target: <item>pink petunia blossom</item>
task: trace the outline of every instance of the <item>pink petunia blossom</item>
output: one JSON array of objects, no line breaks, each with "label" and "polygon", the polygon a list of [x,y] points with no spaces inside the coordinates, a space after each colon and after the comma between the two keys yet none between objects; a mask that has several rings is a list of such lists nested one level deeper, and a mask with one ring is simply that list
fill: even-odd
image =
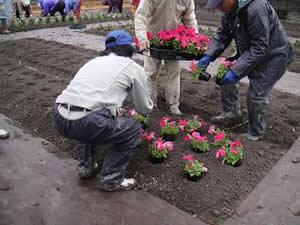
[{"label": "pink petunia blossom", "polygon": [[133,116],[137,113],[135,109],[133,108],[131,109],[129,109],[128,112],[130,116]]},{"label": "pink petunia blossom", "polygon": [[155,142],[155,147],[158,151],[162,151],[164,148],[163,142],[161,138],[157,138]]},{"label": "pink petunia blossom", "polygon": [[200,128],[203,128],[205,126],[205,122],[203,121],[204,120],[200,121]]},{"label": "pink petunia blossom", "polygon": [[216,153],[216,158],[222,157],[226,155],[226,150],[223,148],[219,148]]},{"label": "pink petunia blossom", "polygon": [[147,31],[147,36],[148,40],[151,40],[154,36],[151,32]]},{"label": "pink petunia blossom", "polygon": [[236,146],[231,146],[231,152],[235,154],[239,154],[236,148],[234,147]]},{"label": "pink petunia blossom", "polygon": [[189,68],[193,73],[196,69],[197,71],[197,66],[195,60],[192,60],[191,64],[190,64]]},{"label": "pink petunia blossom", "polygon": [[179,120],[179,124],[184,126],[188,123],[187,122],[186,120]]},{"label": "pink petunia blossom", "polygon": [[185,127],[182,125],[179,126],[180,131],[184,131]]},{"label": "pink petunia blossom", "polygon": [[165,126],[167,122],[170,118],[166,117],[162,117],[160,121],[160,127],[164,127]]},{"label": "pink petunia blossom", "polygon": [[164,145],[164,149],[165,147],[168,151],[172,151],[174,147],[174,146],[173,142],[169,141],[166,142],[162,145]]},{"label": "pink petunia blossom", "polygon": [[199,140],[200,138],[201,140],[201,136],[199,132],[193,132],[192,135],[192,137]]},{"label": "pink petunia blossom", "polygon": [[216,132],[215,129],[215,125],[211,125],[209,128],[208,133],[212,135],[213,134]]},{"label": "pink petunia blossom", "polygon": [[234,143],[237,147],[238,146],[242,147],[243,146],[241,142],[239,141],[241,140],[235,140]]},{"label": "pink petunia blossom", "polygon": [[186,134],[184,138],[184,140],[190,140],[190,135],[188,134]]},{"label": "pink petunia blossom", "polygon": [[184,155],[183,158],[185,160],[192,160],[194,156],[193,154],[187,154],[189,155]]},{"label": "pink petunia blossom", "polygon": [[172,121],[168,124],[170,124],[170,126],[176,126],[177,125],[176,121]]},{"label": "pink petunia blossom", "polygon": [[226,132],[222,131],[218,133],[214,136],[214,140],[217,142],[218,142],[224,139],[225,137],[225,133]]},{"label": "pink petunia blossom", "polygon": [[193,128],[192,129],[191,128],[189,132],[192,133],[196,130]]},{"label": "pink petunia blossom", "polygon": [[195,119],[199,119],[201,117],[198,115],[193,115],[194,120]]},{"label": "pink petunia blossom", "polygon": [[203,166],[203,172],[208,172],[208,168]]},{"label": "pink petunia blossom", "polygon": [[139,49],[140,45],[140,44],[137,38],[135,37],[134,36],[134,42],[135,44]]},{"label": "pink petunia blossom", "polygon": [[146,136],[146,140],[149,141],[150,141],[155,138],[155,132],[151,131],[153,132],[151,132]]}]

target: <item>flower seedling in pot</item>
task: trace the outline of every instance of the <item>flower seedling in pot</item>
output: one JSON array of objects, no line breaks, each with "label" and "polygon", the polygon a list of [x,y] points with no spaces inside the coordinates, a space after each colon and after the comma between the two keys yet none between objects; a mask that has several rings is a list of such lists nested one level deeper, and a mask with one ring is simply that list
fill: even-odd
[{"label": "flower seedling in pot", "polygon": [[225,74],[229,69],[236,61],[232,61],[232,62],[228,60],[227,61],[224,57],[220,57],[220,64],[217,70],[216,80],[216,84],[221,85],[222,80]]},{"label": "flower seedling in pot", "polygon": [[238,140],[234,140],[236,141],[231,141],[229,142],[229,146],[219,148],[216,153],[216,158],[223,158],[223,164],[224,162],[226,163],[233,166],[238,166],[241,164],[243,156],[243,147],[242,143]]},{"label": "flower seedling in pot", "polygon": [[153,163],[158,163],[162,162],[166,159],[168,158],[168,153],[173,150],[174,147],[173,142],[169,141],[163,141],[159,136],[156,140],[155,138],[153,142],[150,146],[150,148],[151,158]]},{"label": "flower seedling in pot", "polygon": [[194,115],[192,119],[188,120],[187,121],[186,125],[185,126],[185,131],[189,133],[193,133],[195,131],[200,132],[200,129],[204,127],[204,121],[200,119],[199,115]]},{"label": "flower seedling in pot", "polygon": [[135,109],[133,108],[129,110],[128,109],[128,114],[133,117],[140,123],[142,124],[142,128],[145,130],[147,127],[148,129],[148,117],[146,117],[141,114],[137,113]]},{"label": "flower seedling in pot", "polygon": [[183,160],[185,160],[184,172],[188,180],[193,181],[198,181],[201,177],[204,172],[208,172],[208,168],[204,167],[203,163],[202,163],[195,159],[193,154],[183,155]]},{"label": "flower seedling in pot", "polygon": [[191,142],[192,150],[199,153],[200,152],[208,152],[209,150],[209,143],[206,136],[201,136],[200,133],[196,132],[193,132],[192,135],[188,134],[186,134],[185,139],[186,140]]},{"label": "flower seedling in pot", "polygon": [[179,131],[179,128],[176,121],[171,121],[169,117],[162,117],[160,121],[160,130],[161,128],[160,134],[163,139],[167,141],[174,141]]}]

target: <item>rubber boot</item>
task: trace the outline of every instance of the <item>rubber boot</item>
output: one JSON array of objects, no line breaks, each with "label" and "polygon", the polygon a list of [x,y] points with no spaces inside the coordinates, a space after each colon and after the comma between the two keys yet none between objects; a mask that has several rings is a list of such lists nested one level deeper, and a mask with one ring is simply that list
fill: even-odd
[{"label": "rubber boot", "polygon": [[221,124],[234,120],[240,120],[241,118],[241,112],[239,111],[235,113],[231,112],[223,112],[219,115],[211,118],[211,122],[217,124]]}]

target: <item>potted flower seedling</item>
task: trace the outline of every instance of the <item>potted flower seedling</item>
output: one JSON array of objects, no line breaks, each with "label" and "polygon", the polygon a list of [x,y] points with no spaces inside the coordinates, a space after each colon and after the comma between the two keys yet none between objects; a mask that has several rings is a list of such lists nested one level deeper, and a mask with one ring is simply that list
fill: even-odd
[{"label": "potted flower seedling", "polygon": [[214,141],[214,145],[217,146],[221,147],[226,148],[229,146],[229,139],[225,132],[226,131],[218,130],[216,131],[215,132]]},{"label": "potted flower seedling", "polygon": [[93,19],[93,15],[90,13],[88,13],[87,16],[87,20],[90,21]]},{"label": "potted flower seedling", "polygon": [[231,62],[232,61],[227,60],[223,57],[220,57],[220,64],[217,70],[216,80],[216,84],[221,85],[222,81],[223,78],[226,73],[230,68],[233,64],[234,66],[235,61]]},{"label": "potted flower seedling", "polygon": [[177,133],[178,135],[179,129],[179,128],[176,121],[171,121],[170,118],[166,117],[162,117],[162,119],[160,121],[160,134],[162,138],[166,141],[174,141],[176,138]]},{"label": "potted flower seedling", "polygon": [[16,28],[20,28],[22,25],[22,23],[20,19],[16,18],[13,22],[13,26]]},{"label": "potted flower seedling", "polygon": [[67,15],[65,18],[66,23],[69,23],[73,21],[73,15]]},{"label": "potted flower seedling", "polygon": [[185,161],[184,172],[187,179],[194,182],[199,180],[204,172],[208,172],[208,168],[204,167],[203,163],[202,163],[195,159],[193,154],[187,154],[189,155],[184,155],[183,158],[186,162]]},{"label": "potted flower seedling", "polygon": [[59,15],[60,16],[56,16],[56,22],[61,23],[63,22],[63,17]]},{"label": "potted flower seedling", "polygon": [[87,21],[88,19],[87,14],[85,13],[81,13],[80,18],[81,21]]},{"label": "potted flower seedling", "polygon": [[243,147],[242,143],[238,140],[234,140],[236,141],[230,141],[228,147],[222,147],[217,150],[216,154],[216,158],[223,158],[223,162],[222,160],[223,164],[224,162],[232,166],[234,166],[236,167],[241,165],[243,156]]},{"label": "potted flower seedling", "polygon": [[49,19],[47,16],[46,17],[42,17],[40,23],[41,24],[46,25],[48,23]]},{"label": "potted flower seedling", "polygon": [[174,147],[173,142],[169,141],[165,141],[158,137],[158,138],[154,140],[152,144],[150,146],[151,159],[152,163],[160,163],[164,161],[164,160],[168,158],[168,153],[173,150]]},{"label": "potted flower seedling", "polygon": [[191,135],[187,133],[184,139],[191,142],[191,146],[193,151],[199,153],[208,152],[209,150],[209,143],[206,136],[201,136],[200,133],[196,132],[193,132],[192,135]]},{"label": "potted flower seedling", "polygon": [[185,131],[189,133],[193,133],[195,131],[200,132],[200,129],[204,127],[204,121],[200,119],[199,115],[194,115],[192,119],[188,120],[187,121],[186,125],[185,126]]},{"label": "potted flower seedling", "polygon": [[143,131],[141,135],[142,140],[148,142],[150,142],[155,139],[155,132],[153,131],[149,132],[145,131]]},{"label": "potted flower seedling", "polygon": [[144,130],[148,128],[148,117],[146,117],[141,114],[137,113],[135,109],[133,108],[128,110],[128,114],[133,117],[140,123],[141,123],[142,127]]},{"label": "potted flower seedling", "polygon": [[39,25],[40,23],[40,18],[35,18],[34,21],[34,25]]},{"label": "potted flower seedling", "polygon": [[56,22],[56,17],[51,17],[49,20],[49,24],[55,24]]}]

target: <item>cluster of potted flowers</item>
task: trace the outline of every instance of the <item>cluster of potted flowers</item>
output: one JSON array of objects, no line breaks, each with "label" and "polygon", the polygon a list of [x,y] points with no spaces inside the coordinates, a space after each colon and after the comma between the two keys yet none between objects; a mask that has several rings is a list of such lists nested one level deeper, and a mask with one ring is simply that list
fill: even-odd
[{"label": "cluster of potted flowers", "polygon": [[[191,150],[197,153],[205,153],[209,151],[211,146],[217,148],[216,155],[216,159],[222,159],[222,164],[226,163],[232,166],[239,166],[243,157],[243,144],[238,140],[231,140],[224,130],[216,129],[215,125],[211,125],[207,130],[204,129],[205,125],[204,122],[197,114],[190,119],[186,120],[180,119],[176,121],[168,117],[162,117],[160,121],[160,134],[157,138],[154,131],[142,131],[142,140],[150,143],[149,148],[152,163],[160,163],[167,159],[170,151],[173,151],[174,147],[173,141],[176,141],[176,136],[180,131],[185,133],[184,138],[191,146]],[[188,154],[183,156],[184,161],[185,159],[184,173],[189,180],[196,181],[201,177],[203,173],[207,172],[208,170],[203,163],[196,160],[193,154]],[[144,123],[145,118],[132,109],[133,110],[129,110],[129,115],[137,119],[139,122]],[[203,135],[207,131],[207,136]],[[209,140],[211,138],[211,143]]]},{"label": "cluster of potted flowers", "polygon": [[147,36],[150,42],[150,47],[154,48],[163,49],[167,49],[185,53],[197,56],[202,55],[207,48],[210,42],[209,38],[205,35],[199,33],[192,27],[185,27],[184,25],[180,25],[180,26],[173,30],[169,30],[167,29],[163,31],[159,31],[157,34],[153,34],[147,31]]},{"label": "cluster of potted flowers", "polygon": [[[62,16],[54,16],[50,17],[48,16],[46,17],[38,17],[22,18],[20,19],[16,18],[12,20],[8,24],[10,28],[13,28],[18,29],[23,27],[34,26],[50,24],[56,24],[63,23],[63,21]],[[128,19],[130,15],[126,14],[117,14],[101,13],[103,12],[97,13],[86,13],[82,12],[80,17],[80,21],[93,21],[109,19]],[[71,23],[75,24],[79,23],[78,19],[71,14],[68,14],[65,19],[65,23]]]}]

